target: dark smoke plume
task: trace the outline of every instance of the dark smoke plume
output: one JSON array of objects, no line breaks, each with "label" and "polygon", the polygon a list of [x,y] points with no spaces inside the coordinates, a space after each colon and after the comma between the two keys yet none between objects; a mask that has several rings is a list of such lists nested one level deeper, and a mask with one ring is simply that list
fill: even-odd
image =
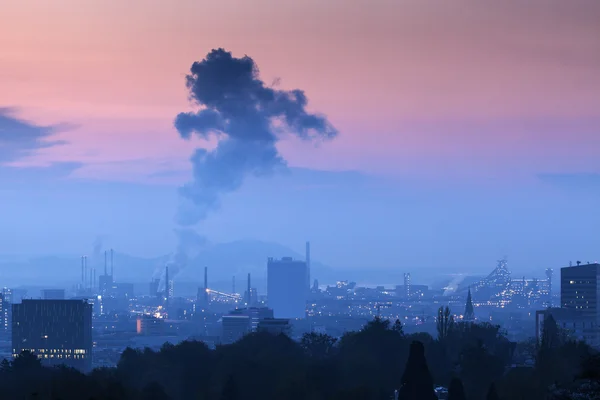
[{"label": "dark smoke plume", "polygon": [[179,211],[178,222],[182,225],[191,226],[205,218],[208,212],[218,207],[221,195],[239,188],[248,175],[260,176],[271,173],[276,168],[286,166],[286,162],[277,151],[276,143],[283,134],[291,134],[308,141],[331,139],[337,135],[337,131],[324,116],[306,112],[307,98],[302,90],[280,90],[266,86],[259,76],[258,67],[250,57],[236,58],[223,49],[214,49],[203,60],[194,63],[186,79],[191,101],[201,109],[195,112],[181,113],[176,117],[175,126],[182,138],[189,139],[193,133],[203,138],[217,136],[218,144],[214,150],[197,149],[191,159],[193,166],[193,180],[181,188],[180,192],[186,202]]}]

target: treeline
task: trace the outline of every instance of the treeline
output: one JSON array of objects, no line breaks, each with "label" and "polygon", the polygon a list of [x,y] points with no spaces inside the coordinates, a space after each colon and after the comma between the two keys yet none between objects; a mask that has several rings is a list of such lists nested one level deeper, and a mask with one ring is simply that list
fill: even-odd
[{"label": "treeline", "polygon": [[[449,387],[449,400],[495,400],[590,399],[599,398],[600,359],[583,343],[572,340],[559,329],[551,318],[545,322],[542,343],[511,343],[497,326],[486,323],[455,323],[448,310],[441,309],[438,318],[438,334],[436,338],[426,334],[405,335],[400,322],[376,319],[368,323],[361,331],[348,333],[338,340],[323,334],[306,334],[299,343],[284,335],[274,336],[267,333],[250,334],[233,344],[210,349],[201,342],[183,342],[177,345],[165,344],[160,351],[126,349],[116,368],[100,368],[86,375],[69,368],[44,368],[33,355],[25,353],[11,362],[4,361],[0,366],[0,397],[8,399],[95,400],[205,400],[283,400],[392,399],[396,389],[399,400],[433,400],[437,398],[434,392],[434,386]],[[514,359],[531,359],[532,367],[513,367]]]}]

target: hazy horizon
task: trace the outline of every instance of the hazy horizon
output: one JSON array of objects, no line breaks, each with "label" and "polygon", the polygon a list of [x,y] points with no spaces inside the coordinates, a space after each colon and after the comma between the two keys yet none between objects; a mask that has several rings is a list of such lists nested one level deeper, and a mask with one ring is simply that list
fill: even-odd
[{"label": "hazy horizon", "polygon": [[[158,3],[57,1],[30,12],[35,0],[6,4],[0,17],[0,201],[0,255],[77,255],[90,251],[97,237],[120,252],[146,258],[177,252],[182,199],[177,189],[191,180],[196,198],[204,196],[201,214],[193,214],[191,226],[212,244],[250,239],[280,244],[302,254],[305,241],[310,240],[316,260],[335,269],[444,272],[452,269],[486,274],[500,257],[507,256],[513,271],[537,271],[600,258],[598,239],[600,188],[600,73],[600,3],[588,0],[544,2],[543,8],[525,0],[484,6],[461,0],[457,3],[406,1],[257,2],[181,1],[166,7]],[[214,198],[197,189],[210,187],[197,158],[191,159],[197,147],[214,151],[233,131],[217,136],[185,138],[186,132],[174,124],[178,115],[197,111],[185,82],[191,67],[219,47],[231,52],[235,60],[248,55],[258,66],[265,93],[303,89],[308,100],[305,111],[301,99],[286,100],[285,118],[296,112],[288,133],[269,141],[275,151],[266,175],[259,175],[264,148],[245,160],[251,167],[226,164],[223,180],[231,177],[232,169],[241,168]],[[314,143],[302,135],[306,128],[317,132]],[[287,162],[288,170],[278,171],[279,156]]]}]

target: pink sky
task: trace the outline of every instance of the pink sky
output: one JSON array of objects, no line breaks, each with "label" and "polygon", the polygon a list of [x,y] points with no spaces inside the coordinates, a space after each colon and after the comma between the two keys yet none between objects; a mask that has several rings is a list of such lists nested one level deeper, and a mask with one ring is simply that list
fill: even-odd
[{"label": "pink sky", "polygon": [[[187,158],[195,145],[180,140],[171,123],[177,113],[190,109],[183,79],[192,62],[203,58],[213,47],[223,47],[239,56],[247,54],[256,60],[265,83],[280,77],[284,88],[300,88],[306,91],[311,109],[326,113],[342,133],[336,141],[315,149],[287,141],[279,147],[292,166],[331,169],[356,169],[377,173],[470,176],[532,174],[543,172],[600,172],[597,157],[600,123],[600,5],[596,0],[505,1],[501,2],[394,0],[359,1],[199,0],[89,0],[20,0],[1,5],[0,25],[0,106],[18,106],[20,116],[41,124],[70,123],[77,126],[59,135],[71,144],[49,149],[24,162],[79,161],[88,165],[77,173],[93,177],[136,180],[155,171],[188,168]],[[129,166],[123,175],[123,162]]]}]

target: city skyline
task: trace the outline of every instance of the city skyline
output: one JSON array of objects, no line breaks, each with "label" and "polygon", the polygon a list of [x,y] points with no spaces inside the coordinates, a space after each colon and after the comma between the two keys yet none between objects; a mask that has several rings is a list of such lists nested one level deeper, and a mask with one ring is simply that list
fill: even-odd
[{"label": "city skyline", "polygon": [[471,0],[128,0],[7,0],[0,9],[0,398],[62,399],[261,400],[279,399],[512,400],[600,399],[600,271],[598,237],[600,193],[600,2],[596,0],[521,0],[494,2]]}]

